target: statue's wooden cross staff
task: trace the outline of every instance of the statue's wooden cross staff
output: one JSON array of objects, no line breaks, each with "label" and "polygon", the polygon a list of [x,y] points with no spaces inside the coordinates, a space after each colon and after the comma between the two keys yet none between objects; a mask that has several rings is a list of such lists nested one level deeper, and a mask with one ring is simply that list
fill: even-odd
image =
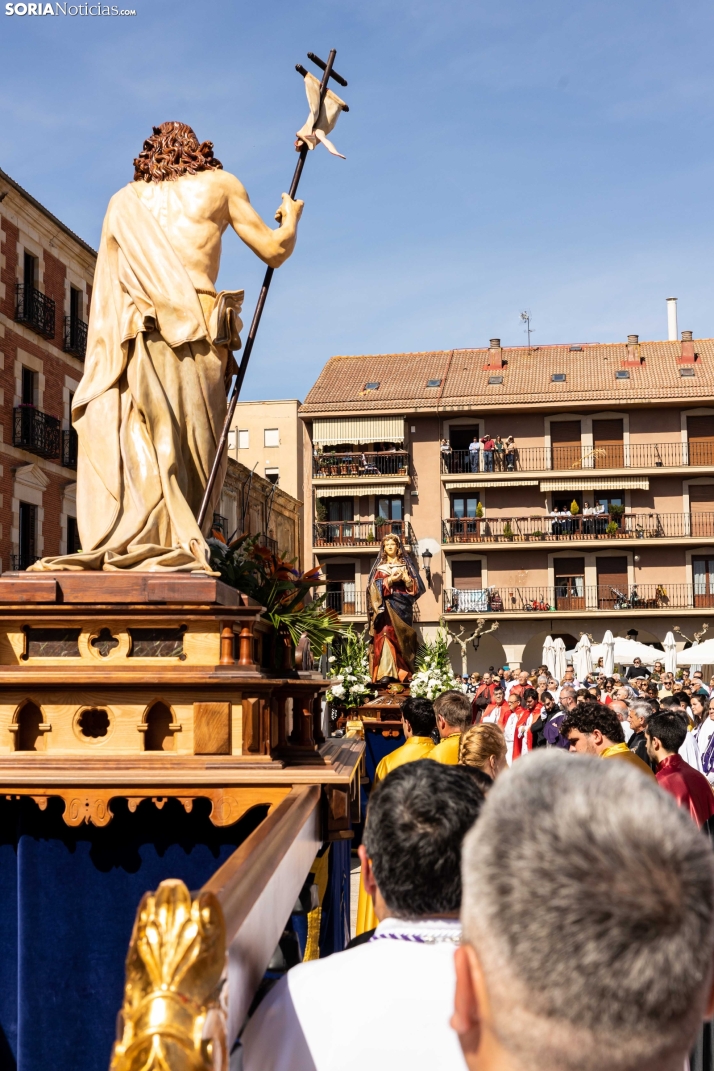
[{"label": "statue's wooden cross staff", "polygon": [[[197,519],[198,525],[202,528],[215,485],[236,407],[274,272],[273,267],[268,267],[266,271],[244,348],[241,362],[237,374],[233,377],[228,397],[228,407],[210,474]],[[333,69],[336,50],[332,49],[326,63],[313,53],[308,53],[308,58],[322,70],[323,74],[319,88],[319,115],[326,97],[330,78],[345,88],[348,82]],[[309,149],[307,143],[303,140],[288,196],[294,199],[296,194]],[[298,64],[295,69],[305,78],[308,73],[304,66]],[[342,111],[349,111],[347,107],[343,106]]]}]

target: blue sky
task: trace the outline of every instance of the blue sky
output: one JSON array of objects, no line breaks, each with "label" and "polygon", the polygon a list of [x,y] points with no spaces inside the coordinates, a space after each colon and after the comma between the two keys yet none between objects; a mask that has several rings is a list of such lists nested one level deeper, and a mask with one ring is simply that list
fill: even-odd
[{"label": "blue sky", "polygon": [[[338,50],[336,67],[351,83],[343,93],[352,110],[341,118],[332,139],[348,158],[341,162],[319,148],[308,159],[300,195],[307,201],[296,252],[275,278],[242,397],[304,397],[325,361],[334,353],[381,353],[486,345],[492,335],[513,346],[525,340],[518,312],[532,310],[535,343],[620,340],[633,331],[643,338],[666,338],[665,297],[679,297],[679,325],[700,337],[714,335],[712,193],[714,185],[714,8],[701,0],[566,2],[562,0],[438,1],[324,0],[254,3],[231,0],[122,0],[137,9],[137,17],[7,17],[0,11],[0,166],[95,247],[107,199],[132,176],[131,162],[152,124],[175,118],[189,122],[245,184],[257,209],[270,220],[294,168],[293,134],[307,114],[304,90],[294,67],[310,51]],[[220,285],[246,289],[246,308],[251,311],[263,273],[260,264],[231,233],[225,239]]]}]

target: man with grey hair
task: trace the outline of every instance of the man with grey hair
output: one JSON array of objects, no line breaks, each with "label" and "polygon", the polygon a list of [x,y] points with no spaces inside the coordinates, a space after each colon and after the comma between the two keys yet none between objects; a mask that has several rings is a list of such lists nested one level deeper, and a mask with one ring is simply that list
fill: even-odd
[{"label": "man with grey hair", "polygon": [[627,718],[631,733],[626,741],[630,750],[634,752],[640,759],[652,766],[647,751],[645,732],[647,718],[655,712],[655,707],[647,701],[641,700],[631,700],[627,705]]},{"label": "man with grey hair", "polygon": [[619,699],[613,699],[609,705],[609,709],[617,714],[618,718],[621,722],[625,739],[628,745],[633,732],[629,720],[629,703],[635,700],[624,701]]},{"label": "man with grey hair", "polygon": [[[517,764],[491,788],[479,819],[463,843],[462,946],[455,952],[457,980],[453,1024],[470,1071],[682,1071],[703,1019],[714,1014],[714,854],[695,825],[654,782],[623,763],[603,763],[591,757],[545,751]],[[533,908],[533,890],[539,891],[537,909]]]}]

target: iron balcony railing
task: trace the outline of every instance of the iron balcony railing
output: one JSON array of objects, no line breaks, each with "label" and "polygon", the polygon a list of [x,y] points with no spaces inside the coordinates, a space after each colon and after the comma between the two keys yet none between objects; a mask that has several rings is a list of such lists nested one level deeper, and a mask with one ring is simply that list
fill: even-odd
[{"label": "iron balcony railing", "polygon": [[328,590],[326,597],[326,607],[335,611],[343,617],[364,616],[367,612],[367,605],[366,592],[357,590],[354,584],[343,584],[340,590]]},{"label": "iron balcony railing", "polygon": [[258,545],[263,546],[273,554],[278,556],[278,543],[276,539],[268,536],[262,532],[259,536],[257,541]]},{"label": "iron balcony railing", "polygon": [[444,544],[463,543],[529,543],[600,539],[613,541],[645,538],[714,537],[714,512],[666,514],[651,512],[648,513],[604,514],[593,516],[554,515],[469,518],[449,518],[443,522],[443,540]]},{"label": "iron balcony railing", "polygon": [[26,325],[47,339],[55,338],[55,302],[39,291],[31,287],[27,287],[23,284],[16,284],[16,298],[15,321]]},{"label": "iron balcony railing", "polygon": [[35,555],[11,554],[10,559],[11,571],[15,572],[19,571],[23,571],[40,559]]},{"label": "iron balcony railing", "polygon": [[62,431],[61,435],[62,443],[62,455],[61,460],[63,466],[75,470],[77,469],[78,439],[76,430],[73,428]]},{"label": "iron balcony railing", "polygon": [[88,325],[77,318],[68,315],[64,320],[64,351],[76,357],[80,360],[84,360],[86,353],[86,349]]},{"label": "iron balcony railing", "polygon": [[357,450],[349,453],[324,453],[313,456],[313,477],[373,477],[402,475],[406,476],[409,472],[409,460],[407,451],[365,452]]},{"label": "iron balcony railing", "polygon": [[388,521],[377,523],[373,521],[361,522],[340,521],[336,522],[327,521],[314,523],[313,546],[378,546],[387,535],[393,534],[399,536],[405,544],[411,545],[414,539],[410,524],[404,521]]},{"label": "iron balcony railing", "polygon": [[589,447],[573,444],[520,448],[511,453],[503,451],[484,452],[481,448],[477,454],[464,450],[441,451],[442,474],[466,474],[480,472],[555,471],[605,469],[714,466],[714,442],[695,442],[617,444]]},{"label": "iron balcony railing", "polygon": [[219,531],[226,539],[230,533],[228,531],[228,519],[219,513],[215,512],[214,511],[212,521],[212,529]]},{"label": "iron balcony railing", "polygon": [[443,609],[445,613],[472,614],[495,613],[542,613],[588,611],[676,610],[714,607],[714,587],[709,591],[705,585],[675,584],[654,584],[585,586],[582,577],[568,577],[550,587],[521,587],[498,585],[482,589],[445,589],[443,595]]},{"label": "iron balcony railing", "polygon": [[14,409],[13,440],[13,445],[46,459],[56,459],[60,457],[61,445],[61,425],[60,420],[41,411],[30,405],[20,405]]}]

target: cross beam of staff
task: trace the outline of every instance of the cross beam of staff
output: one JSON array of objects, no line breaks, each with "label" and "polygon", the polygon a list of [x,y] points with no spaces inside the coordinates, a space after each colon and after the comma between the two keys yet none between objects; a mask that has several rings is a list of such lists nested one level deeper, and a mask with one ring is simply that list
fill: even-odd
[{"label": "cross beam of staff", "polygon": [[[237,374],[233,377],[228,397],[228,408],[219,439],[215,456],[197,519],[198,527],[202,528],[217,478],[229,432],[257,333],[274,272],[273,267],[267,267],[249,331],[246,340],[240,365]],[[308,53],[308,58],[324,72],[319,87],[319,115],[326,97],[330,77],[341,86],[347,87],[348,82],[332,68],[337,51],[333,48],[326,63],[313,53]],[[299,156],[289,191],[291,199],[295,198],[309,148],[304,140],[299,151]],[[303,66],[298,64],[295,69],[304,77],[309,73]],[[348,111],[348,108],[343,106],[341,111]]]}]

